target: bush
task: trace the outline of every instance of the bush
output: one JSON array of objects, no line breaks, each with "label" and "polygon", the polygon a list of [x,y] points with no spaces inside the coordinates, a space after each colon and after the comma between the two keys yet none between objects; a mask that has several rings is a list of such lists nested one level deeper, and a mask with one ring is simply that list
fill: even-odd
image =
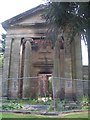
[{"label": "bush", "polygon": [[80,104],[81,108],[81,109],[88,110],[90,105],[88,96],[82,96],[82,97],[78,99],[80,100],[78,100]]},{"label": "bush", "polygon": [[10,103],[2,105],[2,110],[16,110],[22,108],[22,105],[18,103]]}]

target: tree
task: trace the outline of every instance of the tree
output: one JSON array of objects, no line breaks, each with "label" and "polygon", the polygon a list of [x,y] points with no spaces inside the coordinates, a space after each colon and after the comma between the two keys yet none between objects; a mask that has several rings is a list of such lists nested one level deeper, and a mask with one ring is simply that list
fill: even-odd
[{"label": "tree", "polygon": [[1,36],[2,36],[1,44],[2,48],[1,46],[1,52],[4,52],[5,50],[5,46],[6,38],[6,34],[2,34]]},{"label": "tree", "polygon": [[[71,29],[70,33],[71,32],[72,33],[70,37],[72,40],[76,34],[80,31],[82,34],[84,39],[85,37],[84,38],[85,34],[87,38],[87,30],[89,26],[88,26],[90,22],[89,13],[88,15],[89,11],[88,12],[89,8],[89,4],[88,2],[86,3],[68,2],[70,3],[66,2],[67,3],[63,2],[53,2],[51,3],[47,6],[46,19],[48,23],[49,24],[57,26],[56,29],[58,28],[64,30],[65,30],[68,25]],[[51,29],[53,29],[52,26]]]},{"label": "tree", "polygon": [[[85,41],[85,45],[86,43],[88,47],[88,77],[90,81],[90,45],[89,34],[90,28],[89,23],[90,25],[89,9],[90,6],[88,2],[83,3],[77,2],[52,2],[51,4],[50,2],[48,6],[47,4],[47,12],[45,17],[47,21],[47,23],[51,25],[50,28],[49,33],[50,31],[49,36],[51,32],[52,33],[53,30],[56,33],[57,30],[56,38],[57,38],[57,36],[59,29],[63,31],[63,32],[65,31],[67,26],[69,26],[70,30],[70,33],[69,31],[68,36],[70,40],[69,42],[72,43],[73,40],[74,42],[74,38],[78,32],[83,35],[83,40]],[[52,42],[54,43],[57,41]],[[58,28],[58,32],[57,29],[57,27]]]}]

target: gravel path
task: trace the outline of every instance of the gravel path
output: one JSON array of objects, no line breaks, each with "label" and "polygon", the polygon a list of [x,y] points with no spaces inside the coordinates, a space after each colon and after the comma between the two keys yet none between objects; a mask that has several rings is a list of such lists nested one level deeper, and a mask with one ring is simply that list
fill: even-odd
[{"label": "gravel path", "polygon": [[46,111],[48,109],[48,105],[35,105],[25,104],[22,109],[23,110],[27,110],[40,111]]}]

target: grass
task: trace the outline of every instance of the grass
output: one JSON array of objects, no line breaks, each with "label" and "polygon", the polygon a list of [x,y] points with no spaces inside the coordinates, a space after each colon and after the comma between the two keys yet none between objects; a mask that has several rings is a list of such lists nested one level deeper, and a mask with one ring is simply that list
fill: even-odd
[{"label": "grass", "polygon": [[4,118],[49,118],[46,116],[36,115],[26,114],[22,114],[18,113],[20,114],[12,113],[2,113],[4,114],[0,114],[1,117]]},{"label": "grass", "polygon": [[88,113],[84,112],[86,113],[76,113],[75,115],[75,113],[63,116],[65,117],[63,118],[88,118]]},{"label": "grass", "polygon": [[75,113],[71,114],[71,113],[67,115],[65,115],[62,117],[60,115],[58,116],[47,116],[41,115],[27,114],[13,113],[4,113],[0,114],[1,117],[2,115],[2,118],[55,118],[53,119],[59,118],[88,118],[88,112],[84,112],[82,113]]}]

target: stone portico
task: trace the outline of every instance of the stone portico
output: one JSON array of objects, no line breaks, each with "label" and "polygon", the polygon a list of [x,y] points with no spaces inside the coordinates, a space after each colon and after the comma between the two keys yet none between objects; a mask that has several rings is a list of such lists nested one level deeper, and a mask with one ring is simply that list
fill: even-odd
[{"label": "stone portico", "polygon": [[[77,90],[75,86],[76,82],[73,79],[82,79],[82,65],[81,50],[80,35],[78,34],[75,38],[75,40],[71,45],[67,46],[67,33],[68,32],[64,33],[64,49],[60,48],[60,51],[57,50],[59,44],[57,42],[54,47],[53,49],[52,40],[47,40],[47,36],[46,35],[48,28],[48,27],[45,20],[42,15],[44,12],[45,8],[44,4],[37,7],[27,11],[8,20],[2,23],[2,25],[7,31],[6,42],[6,46],[4,62],[3,70],[2,91],[2,95],[3,97],[14,98],[34,98],[39,93],[42,97],[45,91],[45,93],[50,90],[48,90],[49,83],[48,82],[48,77],[49,77],[53,76],[58,78],[60,77],[67,78],[71,78],[72,80],[66,81],[68,80],[62,79],[54,79],[55,87],[55,94],[57,93],[57,89],[59,93],[60,92],[62,87],[62,85],[65,90],[65,95],[68,97],[72,96],[72,93],[77,93],[78,95],[83,94],[83,90],[81,81],[80,84],[78,81],[78,85]],[[55,57],[55,62],[54,60]],[[59,73],[57,72],[60,71]]]}]

